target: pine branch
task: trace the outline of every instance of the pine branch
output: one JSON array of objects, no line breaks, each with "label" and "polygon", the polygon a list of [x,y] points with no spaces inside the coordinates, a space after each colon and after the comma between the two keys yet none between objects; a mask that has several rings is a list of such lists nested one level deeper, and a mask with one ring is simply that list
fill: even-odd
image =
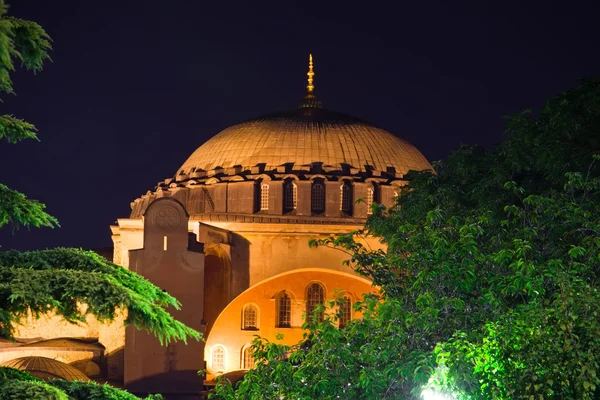
[{"label": "pine branch", "polygon": [[59,226],[58,221],[53,217],[44,211],[45,205],[35,200],[28,199],[24,194],[10,189],[4,185],[0,184],[0,227],[9,224],[16,228],[21,226],[30,227],[48,227],[53,228]]},{"label": "pine branch", "polygon": [[0,118],[0,140],[4,138],[10,143],[13,144],[26,139],[33,139],[38,140],[35,126],[23,120],[16,118],[11,115],[2,115]]},{"label": "pine branch", "polygon": [[[93,316],[101,322],[112,321],[120,309],[127,312],[126,325],[132,325],[157,337],[162,344],[180,340],[185,342],[189,336],[199,340],[200,334],[172,317],[165,309],[169,306],[179,307],[179,303],[171,296],[140,276],[119,266],[106,261],[95,253],[76,249],[56,249],[52,250],[21,253],[14,251],[0,253],[0,336],[11,338],[14,330],[13,324],[18,323],[31,312],[35,318],[52,311],[69,322],[76,323],[83,322],[88,314]],[[86,305],[82,310],[80,304]]]}]

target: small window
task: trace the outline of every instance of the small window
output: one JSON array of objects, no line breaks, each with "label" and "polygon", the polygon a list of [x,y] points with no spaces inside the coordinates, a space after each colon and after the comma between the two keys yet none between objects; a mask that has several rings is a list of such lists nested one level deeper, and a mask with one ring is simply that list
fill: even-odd
[{"label": "small window", "polygon": [[261,184],[260,199],[260,210],[268,210],[269,208],[269,185],[267,184]]},{"label": "small window", "polygon": [[372,188],[368,188],[367,191],[367,214],[373,214],[372,207],[374,200],[374,189]]},{"label": "small window", "polygon": [[225,351],[223,347],[221,346],[217,346],[213,348],[212,353],[212,369],[217,372],[221,372],[225,370]]},{"label": "small window", "polygon": [[297,208],[297,187],[296,183],[289,179],[284,185],[284,209],[288,212]]},{"label": "small window", "polygon": [[249,369],[254,368],[255,364],[255,363],[250,345],[248,345],[243,349],[242,356],[242,369]]},{"label": "small window", "polygon": [[325,188],[324,183],[316,181],[312,184],[311,193],[311,205],[312,211],[317,213],[321,213],[325,211]]},{"label": "small window", "polygon": [[[324,299],[325,295],[323,286],[317,283],[313,283],[307,287],[306,308],[307,318],[312,318],[313,313],[316,308],[320,305],[324,304]],[[317,322],[322,322],[324,318],[324,312],[322,309],[317,318]]]},{"label": "small window", "polygon": [[289,295],[283,291],[280,295],[277,301],[277,327],[284,328],[289,328],[291,325],[291,300]]},{"label": "small window", "polygon": [[254,330],[258,329],[258,311],[256,306],[252,305],[246,305],[243,310],[243,329],[248,330]]},{"label": "small window", "polygon": [[340,186],[340,210],[343,212],[347,214],[351,214],[352,199],[351,198],[351,187],[349,183],[345,182]]},{"label": "small window", "polygon": [[352,302],[350,296],[344,296],[340,305],[339,304],[340,310],[339,328],[343,328],[348,325],[352,318]]}]

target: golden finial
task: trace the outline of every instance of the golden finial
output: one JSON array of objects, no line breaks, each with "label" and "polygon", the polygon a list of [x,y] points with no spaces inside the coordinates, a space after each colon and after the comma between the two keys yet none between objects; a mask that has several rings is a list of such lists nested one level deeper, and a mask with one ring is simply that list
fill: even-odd
[{"label": "golden finial", "polygon": [[307,93],[310,96],[312,96],[314,91],[314,83],[313,85],[314,80],[314,76],[315,74],[313,70],[313,61],[312,54],[309,54],[309,70],[307,74],[308,78]]}]

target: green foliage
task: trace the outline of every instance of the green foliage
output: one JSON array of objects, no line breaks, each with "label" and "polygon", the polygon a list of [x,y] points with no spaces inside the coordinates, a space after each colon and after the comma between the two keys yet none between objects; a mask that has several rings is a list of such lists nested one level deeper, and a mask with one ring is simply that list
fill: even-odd
[{"label": "green foliage", "polygon": [[70,400],[68,396],[63,392],[56,388],[41,381],[3,380],[5,381],[0,381],[0,400]]},{"label": "green foliage", "polygon": [[10,189],[4,185],[0,184],[0,227],[9,224],[16,228],[20,226],[31,227],[52,227],[59,226],[58,221],[53,217],[49,215],[44,211],[45,205],[34,200],[27,199],[26,195]]},{"label": "green foliage", "polygon": [[[311,242],[311,246],[329,246],[347,251],[357,272],[369,278],[381,288],[382,300],[362,302],[364,318],[340,330],[329,322],[310,328],[305,339],[290,351],[287,361],[275,359],[258,346],[256,354],[263,359],[234,390],[225,383],[217,386],[216,395],[229,399],[254,398],[357,398],[419,399],[422,387],[448,393],[456,399],[600,399],[598,374],[600,358],[600,298],[598,283],[600,263],[600,80],[590,79],[549,101],[537,117],[529,112],[508,117],[506,137],[495,152],[475,146],[461,148],[436,166],[436,174],[418,174],[402,192],[397,205],[388,210],[378,206],[361,232]],[[379,237],[387,246],[387,251],[372,251],[355,239],[363,235]]]},{"label": "green foliage", "polygon": [[[57,388],[68,395],[69,399],[74,400],[140,400],[140,398],[124,390],[118,389],[106,384],[101,385],[91,382],[76,381],[72,382],[58,379],[49,380],[48,384]],[[161,400],[164,398],[160,395],[150,395],[142,400]]]},{"label": "green foliage", "polygon": [[35,377],[28,372],[19,370],[14,368],[0,366],[0,381],[7,379],[15,380],[28,381],[41,381],[39,378]]},{"label": "green foliage", "polygon": [[115,318],[118,309],[127,312],[126,324],[131,324],[158,337],[162,344],[175,340],[186,340],[188,336],[198,339],[199,334],[173,318],[165,309],[169,306],[180,308],[177,300],[142,277],[122,267],[109,262],[93,252],[74,249],[55,249],[22,253],[14,251],[0,253],[0,336],[12,337],[13,323],[17,323],[31,312],[35,317],[48,312],[54,312],[73,323],[84,321],[87,314],[91,314],[101,321],[109,321]]},{"label": "green foliage", "polygon": [[[91,382],[75,381],[73,382],[60,379],[53,379],[46,382],[34,376],[27,372],[16,369],[5,367],[0,367],[0,400],[4,399],[19,400],[39,399],[50,400],[54,399],[59,400],[140,400],[140,398],[124,390],[118,389],[106,384],[102,385]],[[142,400],[162,400],[162,395],[150,395]]]}]

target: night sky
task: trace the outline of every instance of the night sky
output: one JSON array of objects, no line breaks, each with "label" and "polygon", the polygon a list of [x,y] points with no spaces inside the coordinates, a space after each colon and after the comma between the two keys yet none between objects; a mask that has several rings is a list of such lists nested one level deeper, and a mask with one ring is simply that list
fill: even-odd
[{"label": "night sky", "polygon": [[155,187],[158,181],[173,175],[190,154],[206,140],[228,126],[259,114],[296,107],[304,94],[308,53],[315,55],[316,92],[324,107],[357,116],[395,133],[414,144],[431,161],[442,159],[461,144],[480,144],[491,147],[502,139],[503,116],[529,108],[538,109],[550,96],[574,86],[578,78],[600,74],[600,7],[592,2],[507,1],[489,2],[412,1],[408,2],[316,2],[154,1],[12,0],[10,15],[39,22],[54,39],[52,61],[37,76],[20,70],[13,75],[17,96],[3,96],[2,111],[36,124],[42,142],[0,143],[0,182],[46,204],[49,212],[60,220],[61,229],[22,229],[14,233],[5,226],[0,234],[2,248],[32,249],[65,246],[96,248],[112,245],[109,227],[117,218],[129,216],[131,201]]}]

